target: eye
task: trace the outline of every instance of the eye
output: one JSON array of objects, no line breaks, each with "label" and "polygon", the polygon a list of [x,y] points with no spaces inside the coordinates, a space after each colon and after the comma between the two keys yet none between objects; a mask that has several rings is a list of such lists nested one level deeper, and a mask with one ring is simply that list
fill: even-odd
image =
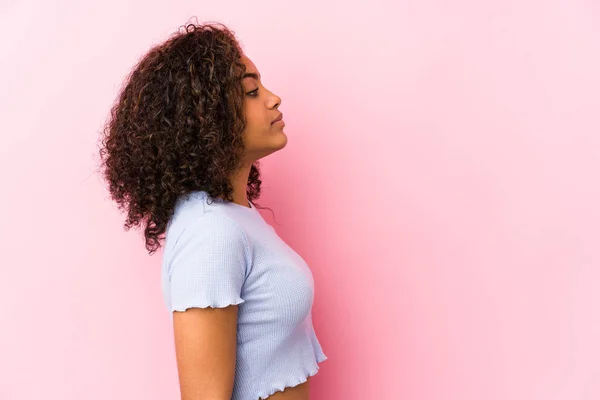
[{"label": "eye", "polygon": [[258,93],[258,88],[252,91],[247,93],[247,95],[251,96],[252,97],[256,97],[257,91]]}]

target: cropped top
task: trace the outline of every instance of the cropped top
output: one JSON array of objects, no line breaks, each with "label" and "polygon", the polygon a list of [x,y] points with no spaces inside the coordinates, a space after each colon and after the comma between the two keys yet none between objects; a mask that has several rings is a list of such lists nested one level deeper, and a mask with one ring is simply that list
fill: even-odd
[{"label": "cropped top", "polygon": [[216,198],[209,199],[205,191],[196,191],[177,199],[174,214],[167,226],[162,263],[161,282],[164,299],[172,320],[174,311],[184,311],[189,308],[220,308],[235,304],[238,306],[236,364],[232,400],[253,400],[264,399],[278,391],[301,384],[319,371],[319,363],[327,359],[317,338],[312,322],[312,308],[314,297],[314,283],[311,270],[302,258],[280,238],[272,226],[264,220],[253,204],[248,207]]}]

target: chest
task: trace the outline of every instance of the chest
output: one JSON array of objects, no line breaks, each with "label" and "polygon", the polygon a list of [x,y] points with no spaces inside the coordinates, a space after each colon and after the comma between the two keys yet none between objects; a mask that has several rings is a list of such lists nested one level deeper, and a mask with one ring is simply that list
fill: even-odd
[{"label": "chest", "polygon": [[292,328],[302,323],[311,311],[314,299],[314,282],[312,272],[304,259],[273,232],[263,233],[261,238],[253,240],[253,250],[251,266],[244,285],[242,297],[247,300],[240,312],[246,312],[256,319],[282,325],[281,328]]}]

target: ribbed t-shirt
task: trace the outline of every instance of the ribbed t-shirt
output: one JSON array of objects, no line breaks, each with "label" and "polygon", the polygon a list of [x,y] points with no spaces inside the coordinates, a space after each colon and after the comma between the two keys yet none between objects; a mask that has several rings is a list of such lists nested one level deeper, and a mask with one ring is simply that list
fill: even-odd
[{"label": "ribbed t-shirt", "polygon": [[219,308],[234,304],[238,306],[236,366],[232,400],[253,400],[264,399],[277,392],[304,382],[319,371],[319,363],[327,359],[317,338],[312,322],[312,308],[314,297],[314,281],[310,268],[298,254],[280,238],[272,226],[265,221],[253,204],[247,207],[217,198],[210,199],[205,191],[196,191],[178,198],[174,213],[167,227],[164,247],[161,278],[164,300],[172,319],[174,311],[184,311],[192,307],[203,308],[208,307]]}]

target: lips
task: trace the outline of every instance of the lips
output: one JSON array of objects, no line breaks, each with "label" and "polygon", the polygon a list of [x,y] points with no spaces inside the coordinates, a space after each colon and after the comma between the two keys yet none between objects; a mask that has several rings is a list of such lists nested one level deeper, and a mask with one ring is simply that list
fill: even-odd
[{"label": "lips", "polygon": [[271,122],[271,124],[272,124],[278,121],[282,120],[283,116],[283,115],[281,112],[278,117]]}]

